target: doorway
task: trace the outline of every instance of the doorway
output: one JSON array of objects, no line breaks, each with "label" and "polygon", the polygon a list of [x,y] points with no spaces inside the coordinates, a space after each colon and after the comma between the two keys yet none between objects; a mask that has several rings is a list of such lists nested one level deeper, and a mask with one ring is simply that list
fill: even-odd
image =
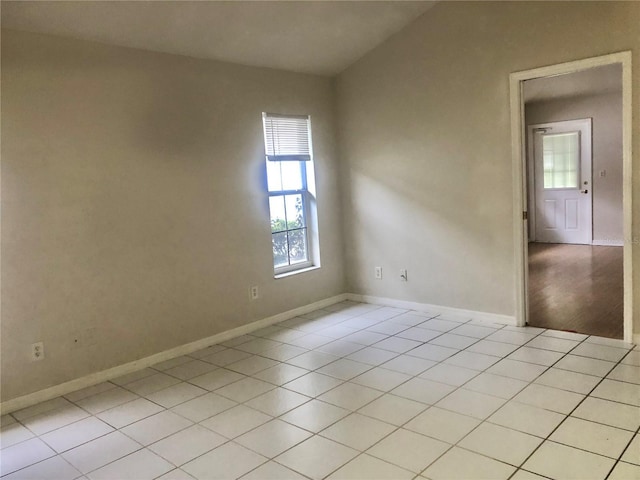
[{"label": "doorway", "polygon": [[[615,54],[510,74],[511,94],[515,221],[517,321],[519,325],[529,324],[560,330],[565,330],[632,341],[632,313],[631,242],[624,240],[631,238],[631,109],[630,52]],[[600,155],[593,157],[593,167],[587,163],[592,159],[577,156],[575,152],[586,154],[592,145],[591,136],[584,128],[594,119],[592,115],[560,115],[557,107],[549,118],[530,113],[526,100],[542,92],[554,83],[561,88],[551,95],[555,105],[567,104],[568,97],[584,95],[580,88],[594,88],[594,78],[616,72],[620,102],[619,129],[622,133],[617,166],[602,166],[602,162],[613,160]],[[612,186],[618,174],[617,193],[619,200],[617,213],[601,207],[612,204],[605,194],[607,183]],[[590,92],[601,96],[612,91]],[[527,84],[536,85],[531,94]],[[537,151],[539,162],[533,161]]]}]

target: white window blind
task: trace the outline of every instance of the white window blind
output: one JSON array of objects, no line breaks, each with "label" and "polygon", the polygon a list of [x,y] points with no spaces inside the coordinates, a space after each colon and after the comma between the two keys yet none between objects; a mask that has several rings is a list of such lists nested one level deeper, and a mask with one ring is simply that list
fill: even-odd
[{"label": "white window blind", "polygon": [[311,160],[311,153],[309,127],[309,116],[288,116],[264,113],[263,116],[266,154],[269,161],[307,161]]}]

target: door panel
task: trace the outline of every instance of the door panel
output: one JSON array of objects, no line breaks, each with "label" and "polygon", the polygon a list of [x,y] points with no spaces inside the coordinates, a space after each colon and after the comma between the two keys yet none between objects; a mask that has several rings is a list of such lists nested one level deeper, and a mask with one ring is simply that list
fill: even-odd
[{"label": "door panel", "polygon": [[574,231],[579,229],[578,215],[579,207],[579,201],[575,199],[565,199],[565,229]]},{"label": "door panel", "polygon": [[556,204],[556,200],[546,199],[544,201],[544,216],[543,214],[544,228],[547,230],[551,230],[556,229],[557,222],[556,221]]}]

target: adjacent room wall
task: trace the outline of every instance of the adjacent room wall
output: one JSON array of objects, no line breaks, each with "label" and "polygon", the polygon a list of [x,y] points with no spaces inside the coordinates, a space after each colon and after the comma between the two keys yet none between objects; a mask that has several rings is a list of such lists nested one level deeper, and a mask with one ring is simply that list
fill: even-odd
[{"label": "adjacent room wall", "polygon": [[[34,34],[2,30],[2,401],[7,400],[202,338],[344,292],[341,230],[334,134],[333,88],[329,78],[221,63]],[[312,115],[322,269],[277,280],[273,276],[261,116],[262,111]],[[30,343],[44,341],[46,359],[39,362],[30,362]],[[249,301],[249,286],[259,285],[261,299]]]},{"label": "adjacent room wall", "polygon": [[[610,245],[623,245],[622,166],[622,97],[620,92],[582,97],[559,99],[526,104],[525,116],[527,125],[588,118],[592,118],[593,226],[593,244]],[[607,176],[601,177],[598,173],[604,170]]]},{"label": "adjacent room wall", "polygon": [[[345,206],[345,225],[348,284],[351,292],[509,315],[515,315],[515,277],[512,200],[513,196],[509,94],[509,73],[631,49],[635,66],[640,65],[640,2],[440,2],[423,16],[343,72],[337,79],[339,134]],[[640,333],[640,243],[634,243],[634,280],[635,332]],[[640,178],[640,119],[633,117],[634,185]],[[633,112],[640,111],[640,69],[633,68]],[[383,280],[374,280],[374,266],[383,266]],[[635,212],[640,211],[640,192],[636,191],[633,199]],[[408,282],[400,281],[399,268],[408,268]],[[634,224],[634,238],[640,238],[640,224]]]}]

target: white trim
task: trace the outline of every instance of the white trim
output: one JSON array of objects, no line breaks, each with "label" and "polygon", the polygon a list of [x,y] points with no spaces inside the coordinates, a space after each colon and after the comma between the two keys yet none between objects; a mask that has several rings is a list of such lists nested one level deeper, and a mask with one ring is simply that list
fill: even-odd
[{"label": "white trim", "polygon": [[514,242],[514,265],[515,303],[516,307],[515,316],[517,326],[525,326],[528,313],[528,297],[527,293],[528,273],[527,251],[528,247],[527,222],[524,217],[523,212],[527,211],[526,202],[526,184],[524,172],[527,167],[526,162],[525,143],[523,138],[525,125],[523,95],[523,81],[527,78],[523,78],[519,75],[512,73],[509,78],[510,86],[511,143],[512,156],[513,214]]},{"label": "white trim", "polygon": [[234,328],[200,340],[169,349],[147,357],[79,378],[29,394],[0,403],[0,412],[4,414],[18,410],[112,379],[153,365],[168,360],[208,347],[271,325],[348,299],[348,294],[340,294],[335,296],[322,300]]},{"label": "white trim", "polygon": [[273,275],[275,279],[280,279],[288,277],[299,274],[308,272],[319,269],[320,267],[321,266],[312,265],[298,270],[292,270],[277,274]]},{"label": "white trim", "polygon": [[623,247],[624,245],[624,241],[620,240],[610,241],[612,240],[593,240],[592,245],[595,246],[610,246]]},{"label": "white trim", "polygon": [[509,77],[510,95],[513,203],[514,272],[514,294],[516,307],[515,316],[517,325],[525,326],[528,311],[527,302],[527,254],[526,223],[521,212],[526,211],[526,189],[524,173],[526,157],[524,137],[525,124],[522,88],[525,80],[577,72],[594,67],[616,64],[622,64],[623,148],[623,232],[625,241],[623,246],[624,290],[624,340],[629,343],[635,337],[633,331],[633,301],[632,220],[633,216],[632,207],[632,84],[631,68],[632,57],[630,50],[617,53],[523,71],[511,73]]},{"label": "white trim", "polygon": [[622,75],[623,90],[622,95],[623,117],[622,121],[623,135],[623,236],[624,240],[623,251],[623,309],[623,322],[624,340],[630,342],[636,336],[640,335],[640,332],[633,333],[633,320],[634,316],[633,307],[633,245],[633,201],[632,194],[633,190],[632,161],[632,108],[633,103],[632,94],[632,58],[631,51],[620,53],[623,70]]},{"label": "white trim", "polygon": [[347,299],[353,301],[412,310],[430,312],[436,312],[442,314],[449,314],[466,317],[479,321],[507,325],[516,325],[516,321],[514,316],[462,309],[438,305],[421,303],[367,295],[349,293]]}]

